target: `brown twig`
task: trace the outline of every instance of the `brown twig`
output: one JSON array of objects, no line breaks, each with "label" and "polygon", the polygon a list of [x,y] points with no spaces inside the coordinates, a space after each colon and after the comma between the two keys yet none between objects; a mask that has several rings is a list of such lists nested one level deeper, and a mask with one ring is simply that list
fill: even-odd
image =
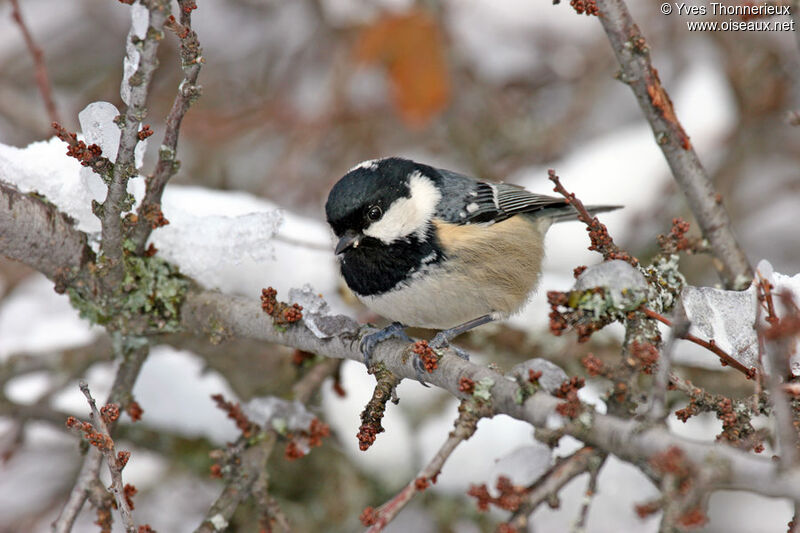
[{"label": "brown twig", "polygon": [[398,494],[375,510],[367,510],[361,517],[369,517],[369,528],[366,533],[379,533],[401,511],[417,492],[424,491],[430,484],[435,482],[445,463],[460,443],[467,440],[474,434],[479,420],[485,413],[481,414],[481,410],[471,401],[465,399],[459,407],[459,415],[455,422],[453,431],[451,431],[446,441],[431,460],[406,487],[401,490]]},{"label": "brown twig", "polygon": [[308,402],[312,395],[320,386],[324,380],[338,371],[341,362],[334,359],[326,359],[314,365],[306,374],[303,378],[295,383],[292,388],[292,393],[295,399],[303,403]]},{"label": "brown twig", "polygon": [[606,456],[602,455],[595,461],[590,461],[588,467],[589,479],[578,519],[574,527],[574,531],[585,531],[590,508],[592,502],[596,493],[599,473],[605,461]]},{"label": "brown twig", "polygon": [[366,451],[375,441],[378,434],[385,431],[381,424],[387,404],[390,399],[397,403],[395,392],[397,386],[400,382],[400,378],[392,373],[382,368],[375,371],[377,382],[371,398],[365,407],[360,416],[362,422],[357,435],[359,443],[359,447],[362,451]]},{"label": "brown twig", "polygon": [[[687,331],[681,338],[694,343],[705,348],[718,356],[724,366],[731,366],[745,375],[749,379],[753,379],[757,371],[753,368],[749,369],[726,352],[718,347],[714,341],[705,341]],[[673,324],[669,319],[650,309],[643,307],[641,309],[644,314],[650,318],[657,320],[672,328]]]},{"label": "brown twig", "polygon": [[149,234],[161,223],[160,208],[163,191],[167,183],[177,173],[180,163],[176,158],[179,133],[183,118],[191,105],[200,97],[201,88],[197,83],[199,72],[204,61],[197,35],[191,27],[191,10],[196,7],[194,0],[179,0],[180,14],[180,23],[170,14],[165,23],[165,27],[174,33],[180,40],[180,55],[184,78],[180,84],[171,109],[166,119],[166,128],[159,152],[159,156],[154,174],[147,179],[145,196],[138,210],[138,220],[132,232],[137,254],[143,254]]},{"label": "brown twig", "polygon": [[[775,418],[775,432],[780,463],[781,467],[785,470],[793,467],[797,464],[800,441],[795,423],[791,406],[786,397],[784,387],[781,381],[781,377],[787,375],[788,359],[791,349],[787,337],[782,330],[783,320],[777,316],[772,295],[772,284],[757,271],[757,285],[759,300],[765,305],[767,315],[765,319],[770,327],[758,327],[759,345],[765,349],[769,365],[769,370],[766,374],[766,379]],[[775,331],[780,333],[777,335],[769,335]],[[791,310],[791,304],[784,307]]]},{"label": "brown twig", "polygon": [[658,366],[653,384],[651,397],[646,416],[652,421],[663,421],[668,414],[666,398],[666,394],[670,381],[672,358],[676,339],[685,339],[689,331],[690,323],[687,318],[683,306],[677,305],[672,321],[673,325],[668,340],[662,349],[659,358]]},{"label": "brown twig", "polygon": [[706,171],[703,167],[676,115],[669,97],[651,63],[648,46],[640,30],[633,20],[623,0],[597,0],[601,22],[621,68],[619,78],[631,87],[642,111],[652,128],[655,138],[667,161],[674,177],[686,196],[689,205],[718,262],[721,277],[727,287],[735,289],[747,288],[753,277],[753,272],[746,255],[734,236],[731,221]]},{"label": "brown twig", "polygon": [[[276,442],[275,432],[269,431],[263,434],[263,438],[255,444],[239,451],[237,459],[233,464],[235,469],[228,478],[228,483],[220,495],[210,507],[203,521],[194,533],[214,533],[227,529],[230,520],[239,505],[251,495],[255,489],[266,490],[267,475],[266,464]],[[245,447],[245,441],[240,438],[239,447]]]},{"label": "brown twig", "polygon": [[508,523],[518,531],[525,531],[528,525],[528,518],[540,505],[557,495],[561,488],[576,477],[590,470],[593,464],[597,464],[598,469],[605,455],[588,446],[585,446],[567,458],[562,459],[531,486],[522,504],[514,513]]},{"label": "brown twig", "polygon": [[149,24],[145,37],[136,47],[139,54],[138,68],[127,81],[130,88],[130,95],[127,106],[118,122],[120,137],[118,152],[106,197],[99,212],[102,228],[101,251],[110,262],[110,267],[106,276],[106,283],[110,286],[118,284],[123,277],[122,259],[124,234],[121,213],[130,207],[130,198],[127,191],[127,185],[130,178],[136,175],[135,160],[135,148],[140,140],[139,127],[146,114],[146,103],[150,82],[158,65],[157,54],[158,47],[163,38],[163,27],[171,7],[167,0],[151,0],[145,4],[149,11]]},{"label": "brown twig", "polygon": [[[87,453],[75,483],[65,504],[59,516],[53,524],[53,533],[66,533],[72,530],[72,526],[88,495],[92,484],[98,477],[102,463],[103,455],[96,447],[92,446]],[[108,398],[107,403],[119,404],[123,409],[132,401],[131,391],[149,351],[148,346],[143,345],[126,354],[122,355],[122,362],[118,370]],[[113,429],[113,424],[109,424],[109,429]]]},{"label": "brown twig", "polygon": [[599,222],[597,217],[592,216],[575,194],[567,191],[561,183],[559,178],[553,169],[548,169],[548,177],[555,185],[554,190],[563,196],[570,205],[572,205],[578,214],[578,219],[587,226],[591,242],[589,249],[601,253],[605,260],[622,260],[627,262],[634,266],[638,266],[638,260],[619,248],[614,242],[605,225]]},{"label": "brown twig", "polygon": [[[108,427],[106,423],[107,417],[103,416],[97,407],[96,403],[89,390],[88,384],[82,380],[79,385],[81,391],[87,399],[91,409],[91,416],[95,427],[105,439],[108,444],[99,447],[106,461],[111,477],[111,491],[114,496],[124,526],[127,533],[135,533],[135,526],[132,515],[132,511],[125,493],[125,487],[122,481],[121,473],[127,461],[127,457],[123,460],[118,455]],[[117,419],[113,418],[109,423]],[[117,406],[117,417],[119,406]]]},{"label": "brown twig", "polygon": [[52,87],[49,78],[43,52],[34,39],[22,16],[19,6],[18,0],[10,0],[12,8],[12,18],[19,27],[23,35],[26,45],[32,56],[35,65],[37,86],[44,102],[50,122],[61,122],[59,114],[54,100],[52,94]]}]

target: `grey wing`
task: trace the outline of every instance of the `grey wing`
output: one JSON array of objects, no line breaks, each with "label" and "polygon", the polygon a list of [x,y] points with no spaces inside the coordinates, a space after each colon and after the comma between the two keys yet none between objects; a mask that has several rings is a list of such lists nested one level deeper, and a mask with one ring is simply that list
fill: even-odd
[{"label": "grey wing", "polygon": [[506,184],[490,184],[451,171],[439,170],[442,180],[443,197],[438,207],[437,215],[452,223],[462,224],[499,222],[521,213],[538,214],[559,218],[565,214],[571,213],[572,209],[563,198],[559,198],[536,194],[516,185]]}]

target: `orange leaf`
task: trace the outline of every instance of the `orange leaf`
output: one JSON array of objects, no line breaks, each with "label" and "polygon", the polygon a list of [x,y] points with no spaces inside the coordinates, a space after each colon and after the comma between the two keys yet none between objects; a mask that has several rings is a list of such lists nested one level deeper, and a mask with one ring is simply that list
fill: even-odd
[{"label": "orange leaf", "polygon": [[359,61],[371,64],[382,64],[387,68],[392,88],[394,104],[402,120],[410,126],[422,127],[447,106],[450,96],[450,85],[444,53],[443,38],[435,20],[425,11],[413,10],[406,13],[384,15],[363,31],[356,44],[355,55]]}]

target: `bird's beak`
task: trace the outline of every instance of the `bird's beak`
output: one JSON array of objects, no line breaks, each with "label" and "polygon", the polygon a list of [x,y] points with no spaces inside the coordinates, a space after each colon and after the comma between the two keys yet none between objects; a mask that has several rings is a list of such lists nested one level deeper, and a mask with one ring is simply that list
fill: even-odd
[{"label": "bird's beak", "polygon": [[337,244],[335,248],[335,253],[336,255],[340,254],[349,248],[353,247],[354,248],[358,246],[362,237],[362,235],[352,230],[347,230],[340,239]]}]

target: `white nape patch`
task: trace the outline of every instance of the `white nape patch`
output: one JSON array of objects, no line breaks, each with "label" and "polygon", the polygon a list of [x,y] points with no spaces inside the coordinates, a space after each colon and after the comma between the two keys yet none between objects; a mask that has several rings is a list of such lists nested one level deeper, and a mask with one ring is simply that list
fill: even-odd
[{"label": "white nape patch", "polygon": [[415,233],[420,240],[424,240],[426,236],[426,231],[435,211],[437,205],[441,198],[441,194],[433,182],[418,171],[414,171],[409,177],[410,197],[403,197],[393,202],[380,220],[372,224],[364,231],[364,235],[376,238],[387,244],[407,237]]},{"label": "white nape patch", "polygon": [[469,214],[473,213],[479,209],[479,205],[477,203],[473,202],[466,206],[466,210]]},{"label": "white nape patch", "polygon": [[371,160],[366,160],[356,165],[349,170],[348,173],[354,171],[358,169],[367,169],[371,171],[374,171],[378,169],[378,164],[382,159],[373,159]]}]

